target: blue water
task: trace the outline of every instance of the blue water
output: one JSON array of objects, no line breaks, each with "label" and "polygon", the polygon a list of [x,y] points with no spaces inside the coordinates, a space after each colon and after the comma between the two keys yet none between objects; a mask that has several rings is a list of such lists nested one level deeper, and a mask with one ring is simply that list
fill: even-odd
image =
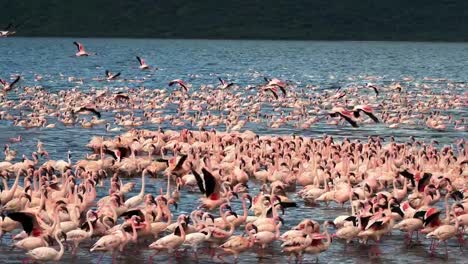
[{"label": "blue water", "polygon": [[[0,78],[6,79],[19,74],[23,77],[22,86],[41,86],[51,93],[63,89],[118,88],[125,87],[166,88],[169,80],[181,78],[196,88],[203,84],[217,85],[217,76],[230,80],[241,86],[263,84],[263,77],[276,77],[293,82],[300,87],[311,85],[325,89],[334,85],[349,87],[367,84],[369,76],[373,78],[370,82],[383,86],[398,81],[410,89],[417,83],[429,83],[437,93],[447,89],[447,83],[463,84],[468,82],[466,60],[468,53],[468,43],[374,42],[276,41],[259,41],[115,39],[21,38],[0,38]],[[11,122],[0,120],[0,145],[6,144],[8,138],[21,134],[24,139],[21,145],[12,146],[18,151],[17,160],[23,154],[29,155],[35,150],[37,140],[43,141],[52,158],[65,159],[67,149],[73,150],[73,161],[83,158],[87,150],[84,146],[94,135],[112,136],[118,133],[107,133],[103,126],[87,129],[57,125],[56,129],[47,130],[39,128],[27,129],[11,126]],[[385,237],[382,243],[382,257],[377,260],[369,259],[367,246],[352,245],[344,252],[342,243],[335,241],[329,250],[320,256],[321,262],[329,263],[424,262],[438,263],[442,261],[460,263],[468,257],[467,251],[461,252],[454,241],[449,242],[450,257],[447,261],[440,256],[432,257],[427,253],[428,241],[408,249],[402,244],[403,235],[396,230],[391,236]],[[443,144],[453,144],[457,138],[467,138],[467,133],[453,130],[437,131],[419,127],[403,127],[391,130],[379,123],[358,128],[340,127],[319,124],[308,130],[298,130],[291,126],[278,129],[272,129],[260,124],[249,124],[245,127],[261,134],[300,134],[310,136],[321,136],[324,132],[338,137],[365,138],[370,135],[394,136],[402,141],[413,135],[425,140],[438,139]],[[286,227],[294,225],[302,218],[309,217],[318,220],[330,220],[346,211],[338,206],[309,208],[300,199],[296,199],[300,207],[289,209],[285,215]],[[152,252],[146,248],[150,242],[140,241],[139,245],[131,245],[126,249],[131,252],[118,256],[121,263],[147,261]],[[283,263],[287,260],[280,252],[279,243],[266,252],[274,254],[260,260],[254,252],[244,253],[241,258],[242,263]],[[17,263],[26,256],[23,251],[9,249],[10,238],[4,238],[0,250],[0,263]],[[63,263],[95,263],[98,255],[88,253],[91,243],[83,243],[77,256],[73,257],[67,252],[63,259]],[[84,58],[75,57],[74,40],[83,42],[87,51],[97,55]],[[197,195],[184,193],[178,215],[193,207],[193,200]],[[104,82],[97,80],[103,78],[106,69],[115,72],[122,72],[122,81]],[[136,55],[143,57],[149,65],[159,68],[148,71],[139,71]],[[457,85],[448,89],[467,100],[467,86]],[[153,179],[148,190],[155,194],[166,183]],[[451,112],[457,118],[468,117],[467,107]],[[163,254],[154,258],[159,263],[167,262],[167,255]],[[185,263],[192,261],[189,254],[176,262]],[[69,76],[82,81],[83,85],[68,81]],[[104,118],[112,121],[112,113],[104,113]],[[40,81],[34,80],[34,75],[40,75],[44,78]],[[202,257],[202,263],[213,261]],[[162,124],[163,128],[170,128],[170,124]],[[139,191],[139,179],[134,193]],[[110,258],[106,256],[103,262],[110,262]],[[144,127],[155,129],[153,124]],[[235,203],[235,208],[240,209],[239,203]],[[309,257],[305,263],[315,260]],[[254,184],[253,192],[259,189]],[[409,76],[412,81],[404,81]],[[440,79],[435,82],[428,79]]]}]

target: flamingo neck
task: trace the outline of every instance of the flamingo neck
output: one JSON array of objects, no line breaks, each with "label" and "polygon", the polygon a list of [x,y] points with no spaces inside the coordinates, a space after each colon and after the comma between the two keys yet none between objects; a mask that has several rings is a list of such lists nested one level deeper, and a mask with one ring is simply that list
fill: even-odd
[{"label": "flamingo neck", "polygon": [[88,223],[90,230],[89,228],[88,235],[90,238],[93,234],[93,226],[89,218],[88,217],[87,222]]},{"label": "flamingo neck", "polygon": [[142,174],[142,181],[141,179],[142,184],[141,189],[139,195],[140,196],[142,196],[140,197],[144,196],[145,188],[145,172],[147,171],[143,171]]},{"label": "flamingo neck", "polygon": [[55,233],[55,238],[57,242],[59,245],[60,249],[58,253],[55,257],[54,260],[58,260],[61,259],[64,253],[64,247],[62,243],[58,237],[58,232]]}]

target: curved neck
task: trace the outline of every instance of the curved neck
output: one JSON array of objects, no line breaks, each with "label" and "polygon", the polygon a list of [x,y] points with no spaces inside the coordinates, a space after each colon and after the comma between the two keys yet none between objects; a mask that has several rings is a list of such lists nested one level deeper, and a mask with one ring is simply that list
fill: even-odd
[{"label": "curved neck", "polygon": [[328,226],[326,225],[324,225],[324,235],[326,236],[326,240],[325,245],[330,245],[331,241],[331,237],[328,231]]},{"label": "curved neck", "polygon": [[276,226],[275,235],[276,240],[277,239],[279,239],[280,235],[280,227],[282,226],[282,222],[280,220]]},{"label": "curved neck", "polygon": [[16,176],[15,182],[14,183],[12,187],[8,197],[6,197],[5,202],[6,202],[12,199],[13,198],[17,188],[19,180],[20,175],[19,171]]},{"label": "curved neck", "polygon": [[61,259],[64,253],[64,247],[62,243],[58,237],[58,232],[55,233],[55,238],[60,247],[60,249],[57,256],[56,255],[54,259],[57,260]]},{"label": "curved neck", "polygon": [[172,222],[172,216],[171,211],[170,211],[168,206],[165,207],[165,208],[167,215],[167,224],[171,224]]},{"label": "curved neck", "polygon": [[171,178],[169,173],[167,176],[167,183],[166,198],[169,199],[170,197],[170,186],[171,180],[170,182]]},{"label": "curved neck", "polygon": [[242,203],[243,211],[243,215],[242,220],[245,221],[247,219],[248,215],[248,213],[245,199],[243,199]]},{"label": "curved neck", "polygon": [[226,216],[228,212],[227,211],[223,213],[222,211],[222,207],[219,208],[220,214],[222,217],[224,224],[228,225],[230,222],[228,221]]},{"label": "curved neck", "polygon": [[141,189],[139,195],[140,196],[144,196],[145,188],[145,171],[146,173],[145,169],[142,173],[142,184]]},{"label": "curved neck", "polygon": [[89,226],[89,228],[90,228],[88,232],[88,236],[91,237],[93,234],[93,225],[90,220],[88,216],[87,222]]},{"label": "curved neck", "polygon": [[445,198],[444,200],[445,204],[446,218],[447,222],[449,222],[450,218],[450,211],[448,199],[450,194],[448,191],[446,195],[445,194]]},{"label": "curved neck", "polygon": [[178,226],[179,226],[181,238],[185,241],[186,235],[185,230],[180,222],[179,222]]},{"label": "curved neck", "polygon": [[134,223],[132,223],[132,230],[133,234],[132,237],[132,241],[135,242],[137,241],[137,234],[136,227]]}]

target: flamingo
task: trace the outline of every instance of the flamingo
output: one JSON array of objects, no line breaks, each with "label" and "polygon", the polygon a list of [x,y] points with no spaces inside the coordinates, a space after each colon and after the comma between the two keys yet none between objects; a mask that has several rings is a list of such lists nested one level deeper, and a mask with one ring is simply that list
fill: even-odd
[{"label": "flamingo", "polygon": [[2,84],[4,93],[5,92],[7,92],[13,89],[18,82],[19,82],[21,78],[22,77],[18,75],[15,79],[15,80],[10,83],[9,84],[6,80],[0,79],[0,84]]},{"label": "flamingo", "polygon": [[206,230],[202,230],[198,232],[187,234],[185,240],[184,245],[189,245],[192,249],[195,259],[198,259],[198,256],[197,252],[199,245],[207,241],[211,238],[212,233],[211,229],[207,228]]},{"label": "flamingo", "polygon": [[218,77],[219,82],[220,80],[221,85],[221,89],[226,89],[232,86],[233,85],[235,84],[231,82],[232,83],[229,83],[226,81]]},{"label": "flamingo", "polygon": [[86,215],[87,221],[89,227],[89,231],[87,232],[81,229],[78,229],[67,232],[66,235],[68,241],[72,241],[73,245],[72,254],[75,254],[77,249],[79,245],[82,241],[90,238],[93,234],[93,225],[91,224],[90,215],[93,214],[97,219],[98,215],[95,212],[90,210]]},{"label": "flamingo", "polygon": [[106,72],[105,70],[106,78],[109,82],[109,80],[114,80],[118,78],[121,74],[121,72],[115,73],[117,74],[112,74],[110,71],[106,70]]},{"label": "flamingo", "polygon": [[252,232],[252,230],[256,228],[255,227],[252,223],[250,223],[245,226],[245,232],[247,233],[248,237],[249,238],[246,238],[242,236],[233,236],[229,238],[226,242],[218,247],[224,251],[224,253],[217,256],[220,260],[223,260],[223,256],[230,254],[234,255],[234,258],[237,263],[238,257],[239,259],[239,254],[253,247],[254,243],[254,238]]},{"label": "flamingo", "polygon": [[89,56],[89,54],[85,51],[84,47],[81,43],[74,41],[73,44],[77,47],[78,51],[75,55],[78,57],[85,56]]},{"label": "flamingo", "polygon": [[188,87],[183,80],[179,79],[174,79],[176,80],[173,80],[169,82],[169,86],[173,86],[173,85],[177,84],[185,90],[185,92],[188,92],[189,91]]},{"label": "flamingo", "polygon": [[64,247],[61,241],[58,237],[58,234],[62,231],[58,230],[55,233],[55,239],[59,245],[60,248],[58,252],[56,249],[49,247],[39,247],[32,250],[27,253],[32,259],[40,261],[50,261],[52,260],[57,261],[61,259],[64,253]]},{"label": "flamingo", "polygon": [[356,118],[360,116],[360,112],[362,112],[369,116],[375,123],[379,123],[379,119],[373,114],[373,110],[371,106],[367,105],[356,105],[353,109],[354,117],[356,117]]},{"label": "flamingo", "polygon": [[159,251],[163,250],[167,250],[170,253],[172,253],[178,249],[184,242],[186,237],[185,229],[184,229],[183,225],[187,225],[185,221],[186,217],[185,215],[180,215],[177,220],[178,226],[175,231],[171,234],[167,236],[161,238],[149,245],[149,248],[157,250],[156,255]]},{"label": "flamingo", "polygon": [[342,107],[334,107],[329,113],[329,114],[331,117],[335,117],[339,116],[345,120],[354,127],[359,127],[355,120],[353,118],[353,112],[347,110]]},{"label": "flamingo", "polygon": [[429,233],[429,234],[425,237],[435,239],[439,242],[431,247],[431,254],[433,254],[438,245],[442,242],[444,242],[446,255],[448,256],[448,253],[447,240],[457,235],[458,234],[459,222],[459,218],[455,217],[455,225],[446,224],[438,227],[433,231]]},{"label": "flamingo", "polygon": [[145,70],[149,69],[149,67],[144,60],[145,59],[140,58],[142,57],[136,56],[136,58],[138,61],[140,65],[139,67],[141,70]]},{"label": "flamingo", "polygon": [[144,201],[145,185],[145,178],[147,172],[148,172],[146,169],[142,171],[141,178],[141,189],[139,194],[130,198],[129,199],[125,201],[125,206],[130,209],[134,208],[138,206]]}]

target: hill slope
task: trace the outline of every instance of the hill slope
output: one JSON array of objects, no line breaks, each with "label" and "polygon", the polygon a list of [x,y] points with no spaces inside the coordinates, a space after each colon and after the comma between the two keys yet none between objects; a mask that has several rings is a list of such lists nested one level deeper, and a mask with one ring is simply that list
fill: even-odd
[{"label": "hill slope", "polygon": [[18,35],[29,36],[158,37],[201,38],[254,38],[277,39],[341,39],[364,40],[427,40],[468,41],[468,1],[454,0],[439,0],[435,1],[419,0],[396,0],[392,1],[360,0],[235,0],[228,1],[208,0],[69,0],[1,0],[0,5],[0,25],[6,26],[9,22],[18,23],[25,22],[18,31]]}]

